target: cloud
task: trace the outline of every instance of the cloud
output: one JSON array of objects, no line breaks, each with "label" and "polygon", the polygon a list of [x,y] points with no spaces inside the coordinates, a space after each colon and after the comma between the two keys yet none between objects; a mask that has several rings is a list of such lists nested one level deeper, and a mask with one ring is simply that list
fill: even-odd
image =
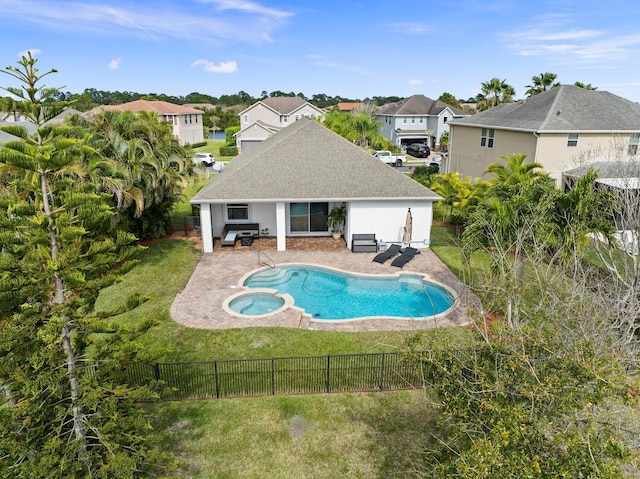
[{"label": "cloud", "polygon": [[39,49],[28,49],[17,53],[18,58],[22,58],[23,56],[27,56],[30,52],[33,57],[37,57],[41,52],[41,50]]},{"label": "cloud", "polygon": [[175,7],[167,2],[159,3],[143,0],[137,2],[121,3],[119,7],[112,6],[115,2],[100,1],[84,2],[64,0],[53,2],[43,2],[39,0],[0,0],[0,9],[5,17],[17,24],[34,25],[42,30],[65,31],[72,29],[77,32],[92,35],[117,36],[129,35],[159,41],[167,37],[214,43],[237,41],[259,44],[272,41],[271,34],[282,26],[292,13],[263,6],[257,3],[244,0],[200,0],[200,3],[212,3],[217,7],[213,12],[194,2],[177,2]]},{"label": "cloud", "polygon": [[432,28],[421,23],[401,22],[396,22],[388,25],[388,28],[394,33],[401,33],[413,35],[425,35],[429,34],[433,32]]},{"label": "cloud", "polygon": [[238,71],[237,65],[236,61],[232,61],[221,62],[217,65],[207,60],[201,59],[191,63],[191,67],[202,66],[204,70],[209,72],[229,74],[230,73],[234,73]]},{"label": "cloud", "polygon": [[411,79],[407,82],[411,85],[419,85],[423,83],[424,81],[421,79]]},{"label": "cloud", "polygon": [[108,67],[108,68],[112,70],[116,70],[120,68],[121,60],[122,62],[121,58],[116,58],[118,59],[113,59],[109,62]]}]

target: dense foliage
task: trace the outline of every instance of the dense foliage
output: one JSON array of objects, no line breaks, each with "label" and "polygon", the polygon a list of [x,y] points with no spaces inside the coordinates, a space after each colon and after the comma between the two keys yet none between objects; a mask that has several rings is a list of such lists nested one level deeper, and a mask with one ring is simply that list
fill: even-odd
[{"label": "dense foliage", "polygon": [[66,105],[53,99],[56,89],[41,87],[43,78],[56,70],[39,75],[35,60],[29,53],[17,65],[2,71],[22,85],[6,89],[19,99],[20,107],[36,125],[36,135],[30,136],[23,128],[15,127],[10,130],[20,139],[5,143],[0,151],[0,305],[0,476],[9,478],[96,477],[107,478],[154,477],[164,474],[172,460],[154,449],[155,434],[137,404],[137,400],[154,398],[154,392],[146,388],[129,389],[120,373],[123,363],[146,358],[133,341],[152,324],[146,322],[131,330],[109,319],[114,315],[136,306],[145,300],[139,297],[123,298],[121,304],[112,311],[94,314],[93,305],[100,290],[118,280],[119,275],[134,266],[139,249],[133,245],[135,237],[117,226],[118,213],[113,206],[113,198],[121,198],[132,184],[112,159],[101,156],[100,146],[92,135],[67,125],[44,127],[44,123]]}]

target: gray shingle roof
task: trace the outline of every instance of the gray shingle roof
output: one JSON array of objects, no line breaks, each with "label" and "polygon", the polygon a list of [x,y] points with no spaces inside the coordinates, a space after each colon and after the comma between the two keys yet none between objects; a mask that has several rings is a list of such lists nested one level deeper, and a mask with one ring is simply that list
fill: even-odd
[{"label": "gray shingle roof", "polygon": [[415,95],[397,102],[382,105],[375,115],[389,115],[393,116],[400,115],[439,115],[445,108],[449,108],[455,115],[468,115],[465,112],[438,100],[433,100],[423,95]]},{"label": "gray shingle roof", "polygon": [[514,103],[500,105],[467,118],[449,121],[454,125],[464,125],[540,132],[617,131],[635,132],[640,131],[640,104],[628,100],[605,91],[588,90],[572,85],[562,85]]},{"label": "gray shingle roof", "polygon": [[234,159],[226,168],[193,197],[192,203],[216,203],[240,201],[246,202],[303,200],[328,201],[344,201],[362,199],[419,199],[436,201],[441,199],[438,195],[328,129],[314,120],[302,118]]},{"label": "gray shingle roof", "polygon": [[295,110],[301,106],[306,103],[306,100],[298,97],[269,97],[262,100],[262,103],[268,106],[276,111],[281,114],[288,114]]}]

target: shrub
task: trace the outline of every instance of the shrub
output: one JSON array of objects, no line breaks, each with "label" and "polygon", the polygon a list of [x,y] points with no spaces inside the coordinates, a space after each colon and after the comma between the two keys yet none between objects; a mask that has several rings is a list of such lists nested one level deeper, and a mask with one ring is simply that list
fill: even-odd
[{"label": "shrub", "polygon": [[222,146],[224,147],[220,147],[220,156],[237,156],[238,154],[238,148],[234,146]]}]

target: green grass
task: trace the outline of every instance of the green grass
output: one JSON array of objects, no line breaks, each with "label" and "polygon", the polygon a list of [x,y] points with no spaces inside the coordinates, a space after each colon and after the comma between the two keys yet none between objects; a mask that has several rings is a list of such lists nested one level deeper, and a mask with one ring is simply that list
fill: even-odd
[{"label": "green grass", "polygon": [[207,144],[204,146],[196,148],[192,148],[194,153],[201,152],[213,153],[217,161],[229,162],[233,157],[231,156],[220,156],[220,147],[225,146],[225,140],[212,140],[209,139],[205,140]]},{"label": "green grass", "polygon": [[340,394],[163,403],[148,406],[149,411],[155,415],[154,426],[171,432],[163,444],[164,449],[173,451],[182,464],[181,477],[197,479],[202,478],[279,478],[410,478],[423,453],[422,448],[432,440],[430,434],[435,426],[435,415],[427,407],[422,391],[404,391],[392,393]]},{"label": "green grass", "polygon": [[[187,361],[322,355],[395,351],[416,334],[408,331],[334,332],[272,327],[246,328],[223,330],[208,330],[188,328],[174,322],[170,317],[169,308],[174,298],[185,286],[199,259],[201,254],[193,249],[190,242],[177,240],[162,240],[151,244],[143,254],[139,265],[123,277],[122,281],[102,291],[96,304],[96,310],[107,310],[115,307],[131,294],[138,293],[151,299],[135,309],[116,317],[116,321],[133,325],[151,318],[159,323],[141,338],[141,345],[160,361]],[[453,339],[469,334],[465,328],[450,328],[449,331]]]}]

